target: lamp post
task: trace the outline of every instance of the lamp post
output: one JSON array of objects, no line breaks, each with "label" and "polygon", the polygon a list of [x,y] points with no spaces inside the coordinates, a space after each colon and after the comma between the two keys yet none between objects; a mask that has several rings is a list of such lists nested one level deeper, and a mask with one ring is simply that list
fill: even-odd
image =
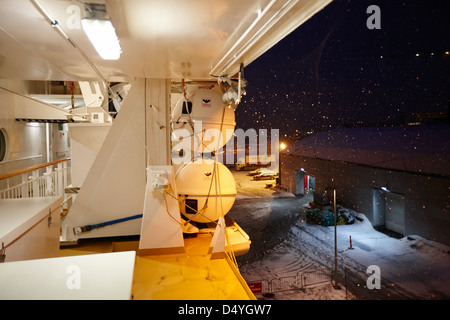
[{"label": "lamp post", "polygon": [[335,282],[334,287],[337,288],[338,286],[338,269],[337,248],[337,215],[336,194],[336,188],[332,187],[334,188],[329,187],[324,190],[331,189],[333,190],[333,198],[334,218],[334,276]]},{"label": "lamp post", "polygon": [[335,262],[335,271],[334,269],[335,275],[335,288],[337,288],[338,278],[337,256],[337,220],[336,201],[336,190],[337,189],[333,188],[333,192],[334,212],[334,240],[335,252],[334,256]]},{"label": "lamp post", "polygon": [[278,158],[278,182],[279,180],[278,184],[280,185],[281,188],[281,155],[280,157],[279,151],[282,151],[286,149],[287,145],[283,142],[282,141],[279,145]]}]

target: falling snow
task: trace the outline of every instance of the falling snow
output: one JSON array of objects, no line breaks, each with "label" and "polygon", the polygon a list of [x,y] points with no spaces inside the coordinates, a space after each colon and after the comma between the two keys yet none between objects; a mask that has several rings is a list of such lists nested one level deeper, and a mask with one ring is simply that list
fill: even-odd
[{"label": "falling snow", "polygon": [[337,0],[333,2],[263,55],[246,68],[245,76],[249,82],[246,96],[236,112],[237,125],[242,128],[279,128],[282,135],[294,139],[305,136],[307,131],[320,131],[343,127],[380,126],[405,124],[405,120],[412,112],[446,112],[449,97],[448,86],[450,82],[450,55],[446,54],[450,47],[449,24],[447,2],[435,0],[431,2],[414,1],[406,3],[387,1],[376,1],[382,12],[382,30],[368,30],[365,23],[367,18],[366,9],[372,2],[366,0],[357,2]]}]

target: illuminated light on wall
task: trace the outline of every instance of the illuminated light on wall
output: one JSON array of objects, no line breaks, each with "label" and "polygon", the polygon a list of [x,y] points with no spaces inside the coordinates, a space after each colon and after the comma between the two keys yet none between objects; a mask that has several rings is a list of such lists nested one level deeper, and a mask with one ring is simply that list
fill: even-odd
[{"label": "illuminated light on wall", "polygon": [[90,19],[86,18],[81,21],[83,29],[87,36],[99,55],[105,60],[119,60],[122,50],[120,46],[119,40],[117,36],[114,28],[110,20]]}]

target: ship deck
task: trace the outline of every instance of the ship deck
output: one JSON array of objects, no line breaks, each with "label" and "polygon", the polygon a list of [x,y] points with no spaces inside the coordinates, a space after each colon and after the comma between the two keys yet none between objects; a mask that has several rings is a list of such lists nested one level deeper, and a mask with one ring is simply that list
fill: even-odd
[{"label": "ship deck", "polygon": [[212,237],[210,234],[200,234],[193,238],[185,238],[185,252],[180,254],[154,255],[139,255],[139,241],[138,237],[107,238],[82,240],[75,246],[61,247],[60,256],[68,256],[129,251],[136,251],[136,256],[133,279],[131,299],[140,300],[244,300],[252,300],[256,299],[235,265],[227,254],[224,258],[216,259],[211,259],[211,254],[207,254]]}]

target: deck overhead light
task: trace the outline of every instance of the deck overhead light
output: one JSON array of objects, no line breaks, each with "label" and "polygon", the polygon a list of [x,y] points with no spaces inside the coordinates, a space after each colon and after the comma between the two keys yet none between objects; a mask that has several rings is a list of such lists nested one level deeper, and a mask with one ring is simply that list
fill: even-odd
[{"label": "deck overhead light", "polygon": [[87,36],[99,55],[105,60],[115,60],[119,59],[122,51],[120,45],[119,40],[117,36],[114,28],[110,20],[104,19],[99,19],[85,18],[81,20],[82,27]]}]

